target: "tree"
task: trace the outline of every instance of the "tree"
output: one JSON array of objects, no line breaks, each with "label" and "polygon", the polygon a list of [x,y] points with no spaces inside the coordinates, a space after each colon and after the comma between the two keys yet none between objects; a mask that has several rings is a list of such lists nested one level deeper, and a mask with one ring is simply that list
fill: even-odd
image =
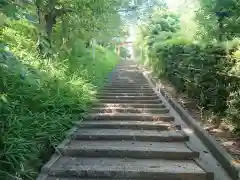
[{"label": "tree", "polygon": [[197,12],[197,18],[196,18],[201,28],[199,32],[202,36],[207,38],[219,40],[221,41],[226,40],[230,40],[237,36],[239,36],[240,32],[240,17],[239,19],[240,13],[240,2],[235,0],[199,0],[200,4],[200,8]]}]

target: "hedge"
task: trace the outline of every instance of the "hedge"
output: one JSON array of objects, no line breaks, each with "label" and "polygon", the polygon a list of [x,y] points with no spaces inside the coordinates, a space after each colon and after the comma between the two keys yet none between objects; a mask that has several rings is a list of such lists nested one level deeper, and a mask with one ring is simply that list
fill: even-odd
[{"label": "hedge", "polygon": [[187,93],[190,97],[195,99],[198,105],[221,116],[228,117],[236,126],[236,130],[239,131],[240,125],[240,77],[232,72],[235,67],[235,72],[239,72],[240,68],[236,69],[239,64],[239,58],[233,55],[238,51],[236,43],[230,47],[227,47],[225,43],[219,44],[211,43],[201,44],[186,41],[170,39],[163,42],[153,42],[152,38],[148,45],[149,51],[149,64],[158,76],[167,78],[179,91]]}]

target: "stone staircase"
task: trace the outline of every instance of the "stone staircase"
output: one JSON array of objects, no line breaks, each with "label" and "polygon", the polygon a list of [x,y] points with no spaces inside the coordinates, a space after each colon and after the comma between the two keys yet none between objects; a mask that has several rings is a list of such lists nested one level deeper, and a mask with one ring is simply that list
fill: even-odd
[{"label": "stone staircase", "polygon": [[158,96],[155,93],[137,67],[132,61],[124,61],[119,65],[106,86],[99,92],[98,96],[99,102],[94,105],[86,120],[83,122],[76,123],[76,127],[71,132],[68,138],[57,147],[56,152],[48,163],[43,166],[42,171],[37,180],[106,180],[108,179],[121,180],[213,180],[213,174],[205,171],[195,162],[199,156],[199,152],[195,152],[188,148],[186,143],[190,138],[181,131],[181,126],[177,126],[173,124],[174,118]]}]

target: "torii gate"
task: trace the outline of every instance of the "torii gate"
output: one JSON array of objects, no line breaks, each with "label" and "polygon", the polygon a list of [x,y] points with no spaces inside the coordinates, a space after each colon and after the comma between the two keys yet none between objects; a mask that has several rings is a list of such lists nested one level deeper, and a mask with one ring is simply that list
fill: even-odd
[{"label": "torii gate", "polygon": [[120,48],[125,45],[131,44],[134,42],[130,41],[126,41],[124,42],[120,42],[122,43],[118,44],[116,48],[117,48],[116,51],[119,57],[120,53]]}]

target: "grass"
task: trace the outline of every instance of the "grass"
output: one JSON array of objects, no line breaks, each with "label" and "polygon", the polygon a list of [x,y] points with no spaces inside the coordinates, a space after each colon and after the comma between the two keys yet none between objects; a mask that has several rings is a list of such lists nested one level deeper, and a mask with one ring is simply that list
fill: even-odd
[{"label": "grass", "polygon": [[0,116],[0,179],[20,179],[27,180],[35,179],[40,167],[41,167],[53,152],[54,148],[64,137],[64,133],[73,126],[73,122],[81,118],[94,100],[95,95],[99,87],[103,86],[104,79],[117,63],[118,59],[116,55],[111,51],[97,46],[96,53],[96,58],[92,59],[91,50],[85,48],[79,39],[74,40],[70,45],[70,49],[60,49],[58,53],[50,58],[43,58],[38,54],[37,49],[35,27],[25,20],[13,20],[7,19],[7,25],[2,30],[0,36],[1,49],[0,50],[0,107],[1,111]]}]

